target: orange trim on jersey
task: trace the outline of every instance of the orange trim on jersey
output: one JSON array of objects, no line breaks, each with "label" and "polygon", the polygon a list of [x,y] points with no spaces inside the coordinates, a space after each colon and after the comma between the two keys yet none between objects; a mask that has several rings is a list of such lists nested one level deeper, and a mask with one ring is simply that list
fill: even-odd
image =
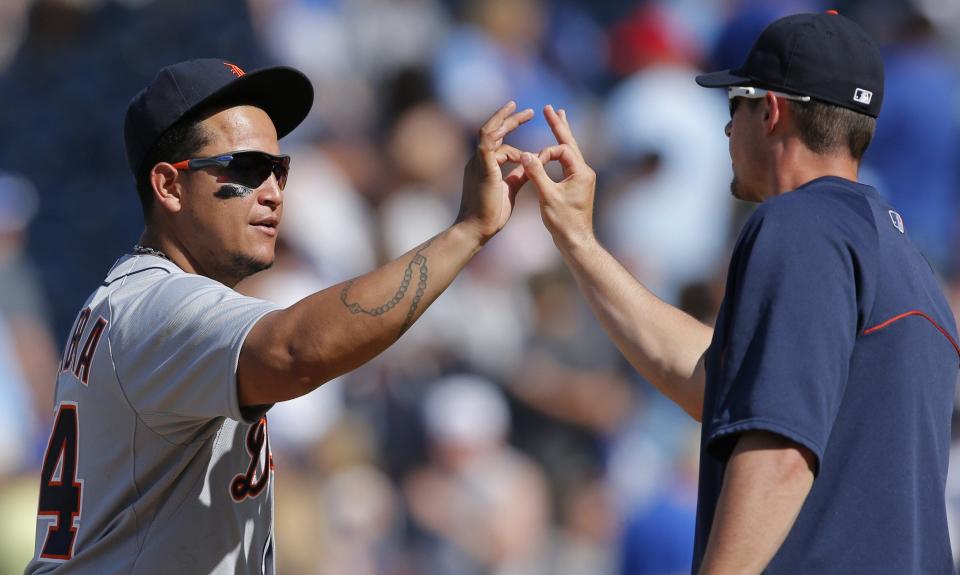
[{"label": "orange trim on jersey", "polygon": [[916,310],[912,310],[893,317],[875,326],[868,328],[863,331],[863,335],[867,335],[885,328],[893,323],[909,316],[918,316],[924,318],[934,326],[941,334],[945,336],[954,348],[960,358],[960,347],[950,334],[933,319],[923,312]]}]

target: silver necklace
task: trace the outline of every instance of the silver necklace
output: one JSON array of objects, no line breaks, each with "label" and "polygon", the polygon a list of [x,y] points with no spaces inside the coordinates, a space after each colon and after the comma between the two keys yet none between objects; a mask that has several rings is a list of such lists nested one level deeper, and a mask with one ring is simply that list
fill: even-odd
[{"label": "silver necklace", "polygon": [[133,248],[133,253],[139,255],[151,255],[155,256],[171,261],[169,257],[165,253],[160,250],[140,245],[141,244],[135,244]]}]

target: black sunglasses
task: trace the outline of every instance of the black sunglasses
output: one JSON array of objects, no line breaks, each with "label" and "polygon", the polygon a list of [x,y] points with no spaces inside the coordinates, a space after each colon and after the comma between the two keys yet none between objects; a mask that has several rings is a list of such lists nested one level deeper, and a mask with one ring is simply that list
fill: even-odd
[{"label": "black sunglasses", "polygon": [[183,160],[172,164],[177,170],[191,170],[209,167],[221,168],[225,179],[251,188],[256,189],[273,174],[276,178],[279,189],[284,190],[289,172],[290,156],[285,155],[277,156],[260,151],[251,150],[229,152],[212,157]]}]

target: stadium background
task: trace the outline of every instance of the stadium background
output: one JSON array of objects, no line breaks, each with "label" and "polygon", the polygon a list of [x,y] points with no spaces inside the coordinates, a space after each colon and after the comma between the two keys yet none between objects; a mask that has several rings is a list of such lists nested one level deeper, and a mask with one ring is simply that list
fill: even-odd
[{"label": "stadium background", "polygon": [[[447,226],[455,215],[463,166],[479,123],[508,98],[537,109],[538,119],[518,131],[511,143],[535,151],[552,141],[538,109],[548,102],[567,109],[588,159],[599,173],[597,232],[622,261],[661,296],[709,322],[718,308],[730,246],[750,206],[730,198],[724,94],[697,89],[691,78],[700,70],[736,66],[765,24],[786,13],[836,8],[860,21],[882,45],[887,68],[886,102],[863,175],[899,208],[911,234],[940,274],[956,310],[960,311],[960,284],[956,252],[960,189],[960,4],[951,0],[900,0],[849,2],[730,0],[596,1],[524,0],[4,0],[0,8],[0,409],[0,573],[19,573],[32,552],[39,464],[49,429],[54,368],[76,310],[115,259],[136,241],[143,222],[121,143],[126,102],[164,65],[192,57],[222,56],[248,69],[275,62],[297,66],[315,82],[317,100],[309,120],[283,143],[293,159],[281,245],[275,268],[240,285],[241,291],[285,304],[371,269]],[[277,471],[277,525],[280,572],[365,575],[526,575],[669,574],[688,570],[692,542],[698,428],[632,371],[594,322],[541,226],[533,190],[525,189],[512,220],[397,346],[363,368],[271,412],[271,435]],[[953,522],[960,520],[960,475],[952,474],[948,491]]]}]

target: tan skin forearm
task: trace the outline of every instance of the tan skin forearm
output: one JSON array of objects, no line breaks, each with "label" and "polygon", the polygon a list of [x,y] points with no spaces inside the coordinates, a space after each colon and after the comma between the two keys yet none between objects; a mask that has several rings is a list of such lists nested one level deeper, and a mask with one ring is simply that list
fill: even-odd
[{"label": "tan skin forearm", "polygon": [[[462,224],[457,224],[391,262],[367,274],[318,292],[285,309],[274,312],[261,319],[247,337],[238,368],[238,383],[241,405],[253,405],[286,400],[305,394],[323,383],[358,367],[373,358],[395,342],[448,286],[481,246],[480,239]],[[262,381],[266,377],[274,383],[267,389],[260,385],[245,385],[248,379]],[[270,351],[267,357],[243,353],[249,350]]]},{"label": "tan skin forearm", "polygon": [[780,436],[763,432],[748,432],[740,437],[727,467],[700,575],[745,575],[762,573],[782,544],[793,525],[813,484],[815,458],[809,450]]},{"label": "tan skin forearm", "polygon": [[713,330],[682,311],[662,301],[640,283],[606,250],[592,236],[580,245],[564,245],[560,251],[594,313],[618,348],[638,372],[697,421],[701,420],[705,381],[702,358],[711,341]]},{"label": "tan skin forearm", "polygon": [[480,129],[477,150],[465,168],[463,193],[457,222],[448,229],[397,259],[370,273],[311,295],[287,309],[270,313],[257,322],[245,339],[237,366],[238,397],[241,406],[269,404],[304,395],[329,380],[354,369],[376,356],[397,340],[447,287],[487,240],[499,231],[510,217],[517,192],[526,180],[520,172],[503,177],[501,167],[507,162],[519,162],[520,151],[503,143],[504,136],[534,116],[532,110],[517,112],[515,103],[510,102],[497,111]]},{"label": "tan skin forearm", "polygon": [[[688,315],[660,300],[642,285],[599,244],[594,235],[592,223],[596,175],[586,163],[573,136],[565,114],[547,106],[543,112],[559,144],[542,150],[538,156],[524,155],[523,169],[538,190],[542,218],[593,311],[620,350],[635,368],[669,398],[677,403],[697,421],[701,419],[705,381],[702,359],[712,337],[712,330]],[[561,182],[553,182],[544,171],[543,164],[558,160],[563,168],[564,178]]]}]

